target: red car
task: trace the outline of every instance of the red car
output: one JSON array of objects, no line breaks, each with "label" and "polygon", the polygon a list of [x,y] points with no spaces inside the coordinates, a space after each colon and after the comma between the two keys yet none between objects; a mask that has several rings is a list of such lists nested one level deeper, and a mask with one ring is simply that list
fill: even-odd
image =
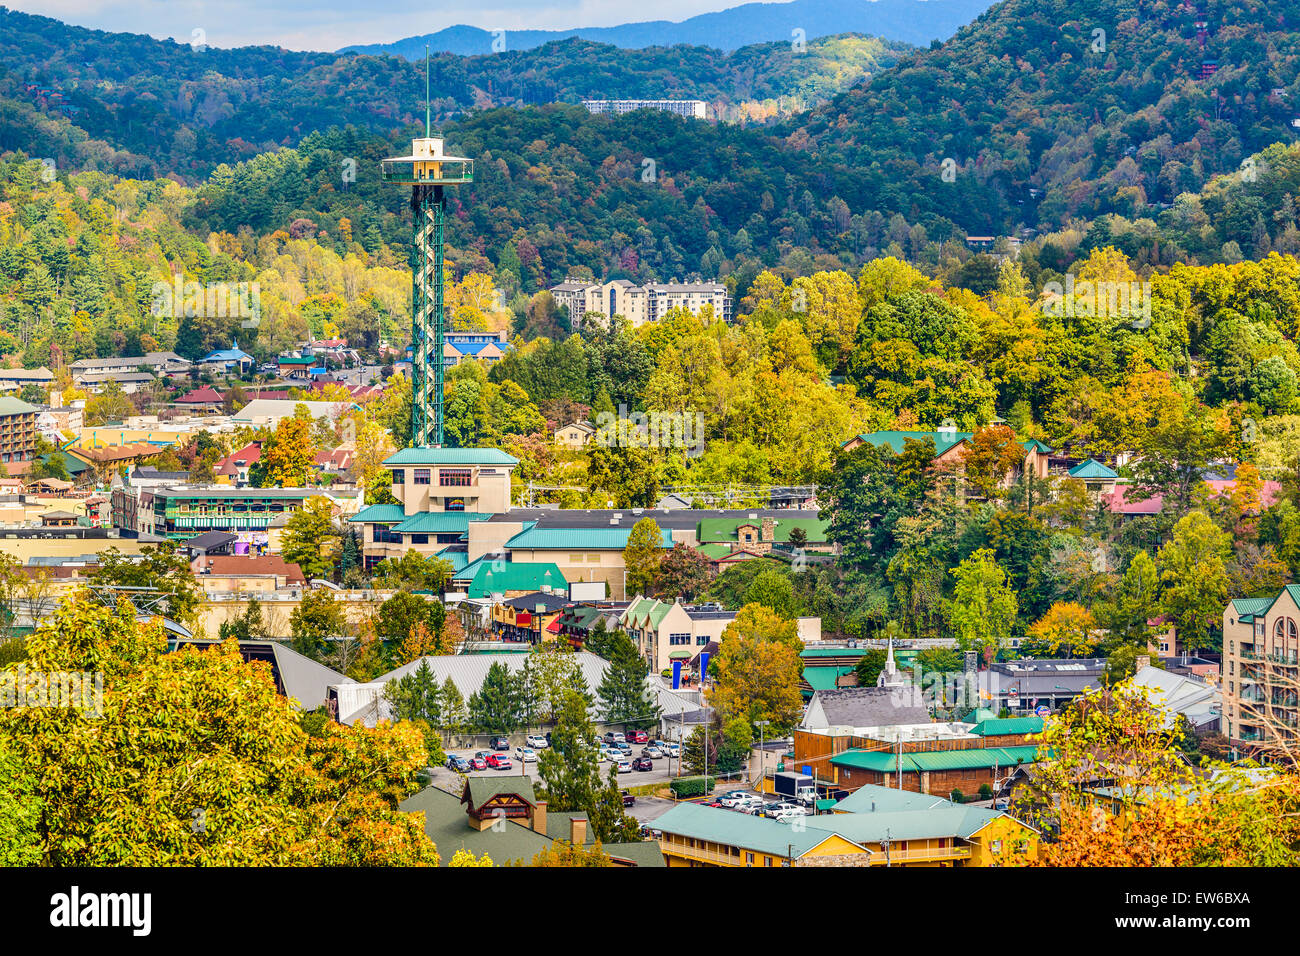
[{"label": "red car", "polygon": [[647,757],[639,757],[632,761],[632,771],[652,771],[654,767],[653,761]]},{"label": "red car", "polygon": [[504,754],[494,753],[486,759],[487,766],[496,770],[508,770],[512,769],[512,763],[510,757]]},{"label": "red car", "polygon": [[465,759],[469,765],[471,770],[485,770],[489,767],[486,761],[483,757],[474,756]]},{"label": "red car", "polygon": [[628,743],[644,744],[648,743],[648,734],[644,731],[629,731],[626,735],[626,739]]}]

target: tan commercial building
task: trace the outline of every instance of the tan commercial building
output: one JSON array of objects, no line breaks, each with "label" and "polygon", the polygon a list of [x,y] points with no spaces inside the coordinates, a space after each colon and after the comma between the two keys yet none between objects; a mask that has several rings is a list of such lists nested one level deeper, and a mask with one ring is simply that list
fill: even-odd
[{"label": "tan commercial building", "polygon": [[402,448],[384,462],[392,475],[392,493],[399,503],[374,505],[364,508],[351,521],[361,528],[363,553],[368,567],[388,557],[399,557],[412,549],[423,555],[435,555],[449,545],[462,541],[471,525],[483,523],[493,514],[510,510],[511,475],[519,461],[498,449]]},{"label": "tan commercial building", "polygon": [[693,283],[655,283],[639,286],[627,279],[615,279],[601,284],[569,279],[550,290],[557,303],[568,308],[572,328],[577,331],[589,320],[608,327],[610,316],[622,316],[632,328],[661,319],[674,309],[684,309],[697,316],[708,305],[716,318],[728,322],[731,317],[731,298],[726,286],[719,282]]}]

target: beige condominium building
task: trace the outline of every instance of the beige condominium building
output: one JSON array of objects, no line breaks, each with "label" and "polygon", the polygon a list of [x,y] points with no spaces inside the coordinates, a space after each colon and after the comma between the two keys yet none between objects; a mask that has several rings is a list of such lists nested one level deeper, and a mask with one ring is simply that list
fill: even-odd
[{"label": "beige condominium building", "polygon": [[1221,676],[1223,695],[1222,731],[1234,742],[1296,744],[1300,736],[1300,585],[1287,585],[1273,598],[1232,599],[1223,614],[1223,672]]},{"label": "beige condominium building", "polygon": [[639,286],[627,279],[615,279],[602,284],[588,283],[583,280],[568,279],[550,290],[557,303],[568,308],[572,328],[577,331],[590,321],[606,327],[611,316],[622,316],[633,329],[649,321],[658,321],[673,309],[685,309],[698,316],[706,305],[712,307],[714,316],[725,321],[731,319],[731,300],[726,286],[719,282],[693,283],[658,283]]}]

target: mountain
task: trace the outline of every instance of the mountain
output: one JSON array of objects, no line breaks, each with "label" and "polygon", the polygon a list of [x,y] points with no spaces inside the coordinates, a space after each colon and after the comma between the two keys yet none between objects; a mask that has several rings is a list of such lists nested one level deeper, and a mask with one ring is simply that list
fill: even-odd
[{"label": "mountain", "polygon": [[[273,48],[201,49],[139,35],[102,33],[0,8],[0,149],[19,149],[72,165],[146,176],[174,174],[193,181],[220,165],[293,143],[312,130],[351,126],[386,132],[422,119],[425,67],[395,58],[294,52]],[[537,49],[471,57],[439,53],[430,64],[435,121],[442,123],[468,110],[556,102],[576,103],[587,97],[704,99],[726,120],[762,121],[808,107],[894,64],[910,47],[869,37],[846,36],[815,39],[797,53],[787,42],[747,46],[728,53],[699,46],[627,51],[581,39],[553,42]],[[86,139],[106,144],[92,147],[79,142]]]},{"label": "mountain", "polygon": [[728,51],[749,45],[772,42],[790,43],[797,29],[805,40],[842,33],[858,33],[919,46],[946,39],[990,6],[990,0],[794,0],[784,3],[752,3],[675,22],[662,20],[566,30],[518,30],[496,31],[461,25],[388,43],[344,47],[340,52],[396,55],[412,60],[423,58],[426,44],[433,51],[469,56],[505,50],[528,50],[555,40],[577,37],[626,49],[673,46],[679,44],[709,46]]}]

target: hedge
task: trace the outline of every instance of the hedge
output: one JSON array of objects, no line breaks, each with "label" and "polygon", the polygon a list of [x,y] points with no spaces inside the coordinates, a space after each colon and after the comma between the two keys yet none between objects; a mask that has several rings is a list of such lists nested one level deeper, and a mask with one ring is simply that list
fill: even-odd
[{"label": "hedge", "polygon": [[711,776],[707,777],[689,777],[675,778],[670,781],[670,787],[675,796],[679,798],[686,798],[702,796],[707,793],[711,793],[716,783],[716,777]]}]

